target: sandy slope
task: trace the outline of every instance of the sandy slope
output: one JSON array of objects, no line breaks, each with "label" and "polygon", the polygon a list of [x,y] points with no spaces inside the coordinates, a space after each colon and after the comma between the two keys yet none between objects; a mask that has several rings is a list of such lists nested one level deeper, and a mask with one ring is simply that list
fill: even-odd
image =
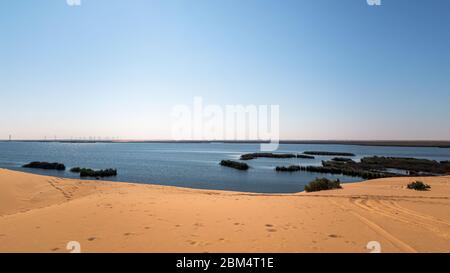
[{"label": "sandy slope", "polygon": [[384,179],[345,185],[343,190],[321,192],[312,194],[268,195],[196,190],[148,185],[93,181],[84,181],[41,176],[0,169],[0,252],[67,252],[66,245],[68,241],[79,241],[83,252],[369,252],[366,246],[369,241],[380,241],[383,252],[450,252],[450,177],[421,178],[433,187],[430,192],[417,192],[405,189],[405,184],[415,179],[407,178]]}]

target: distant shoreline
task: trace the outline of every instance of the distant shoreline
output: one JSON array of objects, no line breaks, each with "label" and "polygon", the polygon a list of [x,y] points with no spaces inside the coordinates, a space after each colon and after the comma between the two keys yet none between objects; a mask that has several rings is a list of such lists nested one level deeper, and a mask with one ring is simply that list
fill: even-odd
[{"label": "distant shoreline", "polygon": [[[345,145],[368,146],[400,147],[425,147],[446,148],[450,148],[450,141],[426,141],[416,140],[418,141],[410,140],[281,140],[279,144],[311,144],[334,145]],[[0,142],[26,142],[61,143],[178,143],[182,144],[197,143],[215,143],[238,144],[252,144],[269,143],[266,141],[254,141],[246,140],[238,141],[240,140],[230,141],[212,141],[190,140],[175,141],[173,140],[11,140],[13,141],[5,140],[0,140]]]}]

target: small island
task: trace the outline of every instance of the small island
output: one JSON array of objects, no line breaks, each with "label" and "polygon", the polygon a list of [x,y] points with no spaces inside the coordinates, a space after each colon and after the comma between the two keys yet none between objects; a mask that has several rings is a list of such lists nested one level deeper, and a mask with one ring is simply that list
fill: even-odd
[{"label": "small island", "polygon": [[354,162],[353,160],[349,158],[340,157],[336,157],[330,160],[333,160],[331,161],[344,162]]},{"label": "small island", "polygon": [[81,174],[80,175],[80,177],[108,177],[117,176],[117,170],[112,168],[101,170],[95,170],[88,168],[84,168],[76,167],[69,170],[72,172]]},{"label": "small island", "polygon": [[280,158],[284,159],[289,158],[295,158],[298,156],[294,154],[283,154],[265,153],[251,153],[249,154],[245,154],[241,155],[240,160],[252,160],[258,158]]},{"label": "small island", "polygon": [[296,165],[292,165],[287,167],[283,166],[279,166],[275,168],[277,169],[274,169],[278,172],[296,172],[301,170],[300,166]]},{"label": "small island", "polygon": [[248,170],[249,168],[248,164],[235,161],[229,160],[222,160],[220,163],[221,167],[222,166],[233,168],[239,170]]},{"label": "small island", "polygon": [[50,170],[58,170],[62,171],[66,169],[65,165],[60,163],[56,163],[40,162],[32,162],[21,166],[24,168],[32,168]]}]

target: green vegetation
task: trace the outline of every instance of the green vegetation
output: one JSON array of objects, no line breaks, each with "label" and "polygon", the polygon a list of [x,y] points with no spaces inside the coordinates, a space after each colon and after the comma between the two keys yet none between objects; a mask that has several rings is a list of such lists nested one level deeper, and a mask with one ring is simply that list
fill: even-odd
[{"label": "green vegetation", "polygon": [[240,160],[250,160],[258,158],[295,158],[298,156],[294,154],[283,154],[265,153],[251,153],[249,154],[245,154],[241,155]]},{"label": "green vegetation", "polygon": [[399,176],[399,175],[392,173],[373,171],[368,171],[360,169],[350,168],[327,167],[321,166],[301,166],[301,171],[313,172],[317,173],[330,174],[336,174],[349,176],[356,177],[360,177],[364,179],[375,179],[379,178]]},{"label": "green vegetation", "polygon": [[310,159],[315,159],[315,157],[310,155],[301,154],[297,154],[297,158]]},{"label": "green vegetation", "polygon": [[419,191],[426,191],[430,189],[431,187],[429,185],[422,183],[424,182],[419,181],[415,181],[407,185],[408,190],[409,189],[413,189]]},{"label": "green vegetation", "polygon": [[72,168],[71,167],[70,172],[79,173],[81,172],[81,168],[79,167],[74,167],[76,168]]},{"label": "green vegetation", "polygon": [[60,163],[56,163],[40,162],[32,162],[21,166],[24,168],[33,168],[51,170],[65,170],[65,165]]},{"label": "green vegetation", "polygon": [[229,160],[222,160],[220,163],[221,167],[222,166],[228,167],[240,170],[248,170],[249,168],[248,164],[235,161]]},{"label": "green vegetation", "polygon": [[352,153],[340,152],[336,152],[318,151],[306,151],[303,153],[309,155],[326,156],[347,156],[352,157],[356,155]]},{"label": "green vegetation", "polygon": [[318,178],[316,179],[305,186],[305,191],[308,192],[313,192],[325,190],[340,189],[342,188],[340,184],[340,180],[339,179],[335,180],[331,180],[324,178]]},{"label": "green vegetation", "polygon": [[353,162],[353,160],[349,158],[336,157],[332,159],[332,161],[345,162]]},{"label": "green vegetation", "polygon": [[80,175],[80,177],[106,177],[117,176],[117,170],[115,169],[111,169],[99,170],[95,170],[88,168],[84,168],[76,167],[69,170],[72,172],[81,174]]},{"label": "green vegetation", "polygon": [[[329,161],[322,161],[322,166],[311,166],[301,167],[301,171],[332,174],[337,174],[363,178],[364,179],[374,179],[388,177],[425,175],[446,174],[450,174],[450,164],[424,159],[385,157],[379,157],[375,156],[362,158],[360,163],[352,160],[341,158],[334,158]],[[394,173],[386,170],[388,169],[395,169],[407,171],[407,174]]]},{"label": "green vegetation", "polygon": [[410,171],[414,175],[423,173],[428,174],[450,174],[450,164],[441,163],[433,160],[412,158],[385,157],[379,157],[375,156],[373,157],[366,157],[361,160],[361,165],[379,169],[392,168]]},{"label": "green vegetation", "polygon": [[286,167],[282,166],[276,167],[275,171],[276,170],[278,172],[296,172],[301,170],[300,166],[296,165],[291,165],[293,166]]}]

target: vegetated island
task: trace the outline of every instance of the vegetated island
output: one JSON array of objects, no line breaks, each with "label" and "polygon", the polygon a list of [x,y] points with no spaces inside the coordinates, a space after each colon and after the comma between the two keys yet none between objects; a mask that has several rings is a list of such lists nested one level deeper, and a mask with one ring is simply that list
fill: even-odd
[{"label": "vegetated island", "polygon": [[36,161],[24,165],[21,167],[26,168],[44,169],[47,170],[60,170],[62,171],[66,169],[65,165],[60,163],[39,162]]},{"label": "vegetated island", "polygon": [[297,165],[292,165],[287,167],[283,166],[279,166],[275,168],[277,169],[274,169],[278,172],[296,172],[301,170],[301,167]]},{"label": "vegetated island", "polygon": [[276,158],[280,159],[295,158],[314,159],[315,157],[310,155],[300,154],[290,154],[292,153],[285,154],[265,153],[248,153],[250,154],[245,154],[241,155],[240,160],[252,160],[258,158]]},{"label": "vegetated island", "polygon": [[222,160],[220,163],[221,167],[222,166],[233,168],[239,170],[248,170],[249,168],[248,164],[235,161],[229,160]]},{"label": "vegetated island", "polygon": [[308,155],[325,156],[343,156],[354,157],[355,155],[356,154],[344,152],[337,152],[319,151],[305,151],[304,154]]},{"label": "vegetated island", "polygon": [[353,160],[349,158],[337,157],[331,159],[332,161],[343,162],[352,162]]},{"label": "vegetated island", "polygon": [[80,177],[108,177],[117,176],[117,170],[112,168],[101,170],[94,170],[89,168],[85,168],[75,167],[70,170],[71,172],[80,174]]},{"label": "vegetated island", "polygon": [[[430,176],[450,174],[450,164],[426,159],[425,159],[390,157],[379,157],[375,156],[362,158],[361,162],[349,161],[338,161],[334,160],[328,161],[322,161],[322,166],[300,166],[301,171],[313,172],[318,173],[337,174],[363,178],[366,179],[371,179],[402,176]],[[406,174],[392,172],[388,169],[394,169],[406,171]]]},{"label": "vegetated island", "polygon": [[252,160],[258,158],[282,158],[284,159],[289,158],[296,158],[296,155],[294,154],[283,154],[265,153],[252,153],[248,154],[245,154],[241,155],[240,160]]}]

